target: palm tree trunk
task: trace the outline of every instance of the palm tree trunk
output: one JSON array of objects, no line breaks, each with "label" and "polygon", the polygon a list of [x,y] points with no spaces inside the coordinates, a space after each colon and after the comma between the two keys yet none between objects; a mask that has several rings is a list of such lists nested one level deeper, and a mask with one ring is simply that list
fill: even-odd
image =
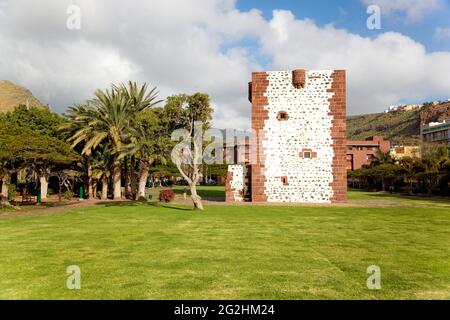
[{"label": "palm tree trunk", "polygon": [[92,187],[93,190],[92,199],[96,199],[97,195],[97,182],[98,182],[97,180],[93,180]]},{"label": "palm tree trunk", "polygon": [[92,199],[95,198],[94,193],[93,181],[92,174],[92,169],[91,160],[89,156],[87,159],[87,172],[88,182],[87,180],[88,188],[88,198]]},{"label": "palm tree trunk", "polygon": [[121,199],[121,165],[120,160],[116,158],[114,159],[113,166],[113,199],[116,200]]},{"label": "palm tree trunk", "polygon": [[108,194],[108,179],[106,175],[103,175],[102,178],[102,190],[101,199],[103,200],[107,200]]},{"label": "palm tree trunk", "polygon": [[146,184],[148,177],[148,171],[149,167],[148,162],[144,161],[141,161],[141,166],[139,174],[139,189],[138,191],[139,197],[145,197],[145,190]]},{"label": "palm tree trunk", "polygon": [[131,189],[132,199],[135,200],[137,199],[137,190],[136,175],[135,171],[136,165],[136,159],[134,155],[131,156],[130,175]]},{"label": "palm tree trunk", "polygon": [[128,157],[124,157],[124,166],[125,184],[125,198],[130,198],[130,192],[131,194],[130,185],[130,178],[129,171],[130,173],[128,162]]}]

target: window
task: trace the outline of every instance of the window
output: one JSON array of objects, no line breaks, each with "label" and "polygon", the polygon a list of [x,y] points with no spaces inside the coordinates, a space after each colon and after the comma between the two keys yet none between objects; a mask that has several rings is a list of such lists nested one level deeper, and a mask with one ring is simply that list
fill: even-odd
[{"label": "window", "polygon": [[299,153],[300,158],[306,159],[310,159],[317,158],[317,153],[312,151],[312,149],[307,148],[303,148]]},{"label": "window", "polygon": [[288,178],[286,176],[282,176],[284,177],[281,177],[281,181],[284,186],[288,185]]},{"label": "window", "polygon": [[280,121],[285,121],[289,119],[288,113],[284,111],[280,111],[279,113],[278,111],[277,119]]}]

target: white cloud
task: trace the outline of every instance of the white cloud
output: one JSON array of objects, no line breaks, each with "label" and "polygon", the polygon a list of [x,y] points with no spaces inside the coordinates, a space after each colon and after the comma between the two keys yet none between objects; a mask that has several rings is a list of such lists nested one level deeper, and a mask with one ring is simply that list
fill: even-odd
[{"label": "white cloud", "polygon": [[433,96],[447,96],[450,91],[450,82],[446,81],[446,74],[441,70],[450,70],[450,52],[432,53],[427,53],[423,45],[401,34],[390,32],[382,34],[374,39],[362,37],[330,26],[321,29],[310,20],[296,20],[289,11],[275,11],[271,25],[283,25],[285,31],[280,37],[279,28],[274,28],[261,36],[264,54],[273,57],[272,68],[290,70],[300,66],[310,69],[347,69],[348,113],[353,114],[381,111],[387,106],[407,102],[419,102]]},{"label": "white cloud", "polygon": [[415,22],[419,21],[442,8],[443,4],[443,0],[361,0],[364,4],[368,5],[376,5],[380,6],[382,10],[382,14],[385,14],[389,16],[393,16],[397,18],[400,16],[405,18],[407,22]]},{"label": "white cloud", "polygon": [[437,27],[435,30],[434,37],[434,39],[439,40],[450,39],[450,28]]},{"label": "white cloud", "polygon": [[[250,105],[247,99],[247,84],[253,71],[263,70],[256,57],[269,61],[269,69],[289,69],[299,68],[314,69],[347,68],[348,94],[348,110],[350,114],[383,111],[387,106],[403,102],[418,102],[433,96],[446,95],[450,90],[450,84],[441,70],[450,70],[450,52],[428,53],[422,45],[399,33],[385,33],[373,39],[363,37],[329,26],[320,28],[311,20],[297,20],[290,11],[275,11],[272,19],[266,20],[258,10],[243,12],[236,9],[234,0],[197,0],[185,1],[165,0],[146,2],[135,0],[124,1],[90,0],[41,0],[38,5],[30,5],[31,1],[21,0],[0,0],[0,65],[0,78],[8,79],[27,87],[39,98],[61,112],[74,102],[81,102],[92,95],[95,88],[105,88],[112,82],[132,80],[144,81],[158,86],[162,97],[175,93],[200,91],[210,93],[215,109],[215,126],[222,127],[248,128],[250,124]],[[70,32],[66,27],[66,9],[69,4],[80,4],[82,16],[82,30]],[[244,46],[250,40],[252,47]]]}]

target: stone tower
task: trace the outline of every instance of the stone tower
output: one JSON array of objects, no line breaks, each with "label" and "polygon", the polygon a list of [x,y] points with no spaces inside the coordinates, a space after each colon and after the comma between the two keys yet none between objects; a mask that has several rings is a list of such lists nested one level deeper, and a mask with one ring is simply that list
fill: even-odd
[{"label": "stone tower", "polygon": [[227,201],[241,201],[245,199],[244,194],[248,194],[247,200],[258,202],[284,202],[317,203],[342,202],[346,201],[346,87],[344,70],[327,70],[315,71],[296,70],[292,71],[254,72],[249,87],[249,98],[252,103],[252,128],[255,134],[252,143],[256,152],[253,163],[230,165],[227,180]]}]

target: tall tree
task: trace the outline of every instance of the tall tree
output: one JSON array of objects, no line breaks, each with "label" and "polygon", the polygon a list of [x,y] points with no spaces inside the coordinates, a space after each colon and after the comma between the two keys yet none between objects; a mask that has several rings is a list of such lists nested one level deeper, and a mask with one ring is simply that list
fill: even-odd
[{"label": "tall tree", "polygon": [[171,137],[176,139],[183,138],[182,142],[177,144],[174,148],[172,154],[172,160],[177,167],[180,173],[190,186],[191,196],[195,209],[203,210],[203,205],[200,197],[197,192],[197,185],[201,181],[203,159],[202,159],[204,147],[203,144],[203,132],[210,127],[210,122],[212,118],[213,109],[210,105],[210,99],[207,94],[197,93],[191,96],[185,95],[172,96],[168,98],[166,108],[173,117],[174,121],[171,128],[177,129],[184,128],[184,131],[179,131]]},{"label": "tall tree", "polygon": [[167,160],[167,156],[170,152],[171,148],[173,144],[169,137],[169,134],[166,130],[163,110],[160,108],[154,108],[140,114],[140,115],[136,120],[135,128],[131,128],[131,142],[126,148],[125,154],[137,155],[139,162],[138,190],[137,195],[139,197],[145,197],[145,187],[148,179],[150,166],[156,161],[166,165]]},{"label": "tall tree", "polygon": [[47,186],[48,176],[51,170],[54,165],[69,165],[74,161],[78,160],[78,155],[72,151],[69,145],[63,141],[57,138],[39,134],[36,131],[29,128],[0,123],[0,159],[4,161],[9,162],[8,167],[15,166],[16,169],[26,167],[31,168],[40,176],[42,200],[47,197]]},{"label": "tall tree", "polygon": [[110,147],[110,152],[112,160],[113,199],[121,199],[121,153],[126,145],[130,140],[130,130],[135,124],[135,120],[138,115],[151,107],[155,104],[156,94],[156,89],[152,89],[149,93],[147,84],[138,87],[136,83],[130,82],[127,87],[123,84],[118,86],[114,85],[105,91],[99,90],[95,91],[95,98],[88,101],[87,106],[75,113],[75,123],[85,123],[85,126],[77,129],[69,139],[74,147],[80,143],[84,144],[81,154],[88,154],[91,150],[95,150],[101,143],[107,143]]},{"label": "tall tree", "polygon": [[[48,137],[59,139],[63,139],[64,138],[58,130],[58,128],[63,121],[62,117],[55,113],[51,112],[49,108],[37,108],[33,107],[29,108],[23,105],[19,105],[14,111],[3,114],[0,114],[0,122],[10,126],[32,132],[35,136]],[[48,185],[48,180],[51,173],[52,165],[52,159],[37,159],[32,165],[34,170],[38,175],[41,187],[41,196],[44,201],[47,197]]]},{"label": "tall tree", "polygon": [[[156,87],[150,89],[146,83],[140,86],[135,82],[129,81],[127,85],[121,84],[119,87],[120,92],[125,96],[125,99],[129,102],[131,115],[130,120],[130,129],[131,133],[130,138],[135,138],[134,142],[142,140],[134,133],[139,132],[144,133],[141,137],[145,140],[145,132],[141,126],[143,124],[138,120],[140,116],[151,108],[162,102],[162,100],[157,100],[158,94]],[[131,152],[129,164],[126,156],[125,159],[125,164],[127,169],[126,172],[126,193],[131,193],[131,197],[134,199],[137,195],[136,188],[137,190],[136,177],[136,154]],[[137,154],[142,156],[143,152],[141,148]],[[142,169],[142,163],[141,161],[140,170]],[[151,157],[155,157],[154,153]]]},{"label": "tall tree", "polygon": [[[93,190],[92,165],[92,158],[93,149],[88,149],[83,152],[85,146],[85,142],[89,140],[87,137],[90,133],[87,131],[77,139],[73,141],[71,138],[79,131],[88,127],[89,127],[89,122],[92,117],[93,112],[92,111],[88,104],[76,104],[76,105],[69,107],[65,115],[66,121],[60,125],[59,130],[61,132],[65,135],[67,140],[72,142],[72,148],[83,155],[79,167],[82,168],[84,185],[88,187],[88,198],[94,198]],[[91,139],[93,135],[91,131],[90,135]]]},{"label": "tall tree", "polygon": [[98,147],[95,153],[92,164],[92,175],[93,179],[101,181],[102,184],[101,199],[105,201],[108,197],[108,182],[111,175],[111,156],[109,152],[109,147],[105,144]]}]

